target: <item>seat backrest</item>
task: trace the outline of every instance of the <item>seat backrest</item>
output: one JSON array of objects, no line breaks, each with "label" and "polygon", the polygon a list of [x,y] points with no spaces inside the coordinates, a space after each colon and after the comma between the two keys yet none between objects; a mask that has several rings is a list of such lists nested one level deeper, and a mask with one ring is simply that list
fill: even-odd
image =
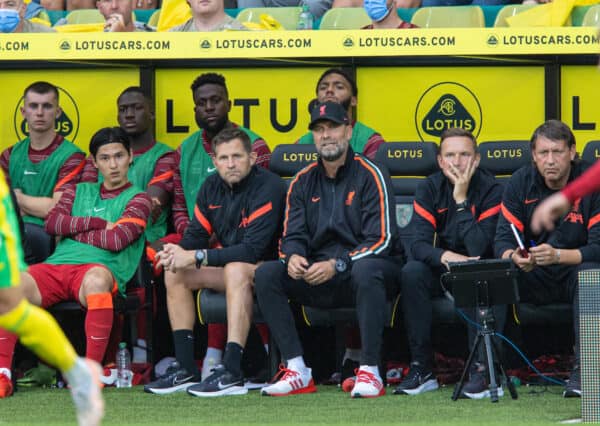
[{"label": "seat backrest", "polygon": [[512,4],[504,6],[498,13],[494,23],[494,27],[507,27],[509,26],[506,20],[507,17],[511,17],[519,13],[539,5],[535,4]]},{"label": "seat backrest", "polygon": [[339,8],[334,8],[330,9],[323,15],[319,29],[332,30],[337,30],[358,29],[371,24],[371,20],[364,9],[365,8],[345,8],[341,7]]},{"label": "seat backrest", "polygon": [[593,140],[595,141],[590,141],[586,144],[582,153],[581,158],[585,163],[591,164],[595,163],[600,157],[600,140]]},{"label": "seat backrest", "polygon": [[436,157],[437,153],[437,145],[432,142],[388,142],[380,146],[376,155],[376,161],[387,168],[392,178],[396,210],[396,220],[405,253],[409,254],[411,245],[414,238],[414,229],[411,225],[411,221],[414,211],[413,203],[416,189],[418,185],[425,177],[438,170]]},{"label": "seat backrest", "polygon": [[600,6],[598,3],[597,5],[590,7],[583,17],[581,24],[582,27],[596,27],[600,26]]},{"label": "seat backrest", "polygon": [[66,17],[67,24],[75,24],[98,23],[104,23],[105,20],[101,13],[96,9],[77,9],[69,12]]},{"label": "seat backrest", "polygon": [[512,141],[492,141],[480,143],[478,147],[481,157],[480,167],[485,169],[494,175],[501,181],[507,179],[518,169],[523,166],[531,163],[531,155],[530,142],[523,140],[516,140]]},{"label": "seat backrest", "polygon": [[411,22],[421,28],[436,28],[473,27],[480,28],[485,27],[485,21],[482,9],[478,6],[453,6],[451,7],[424,7],[417,10],[412,17]]},{"label": "seat backrest", "polygon": [[261,23],[261,15],[269,15],[279,22],[286,30],[293,30],[297,29],[299,18],[301,11],[301,7],[267,7],[263,8],[246,8],[239,12],[236,19],[242,23],[247,22]]},{"label": "seat backrest", "polygon": [[278,144],[272,152],[269,169],[283,178],[288,178],[293,177],[296,173],[309,164],[317,160],[317,153],[314,145],[310,144]]},{"label": "seat backrest", "polygon": [[153,12],[148,21],[148,25],[155,28],[158,26],[160,15],[161,10],[159,9],[157,9],[157,10]]}]

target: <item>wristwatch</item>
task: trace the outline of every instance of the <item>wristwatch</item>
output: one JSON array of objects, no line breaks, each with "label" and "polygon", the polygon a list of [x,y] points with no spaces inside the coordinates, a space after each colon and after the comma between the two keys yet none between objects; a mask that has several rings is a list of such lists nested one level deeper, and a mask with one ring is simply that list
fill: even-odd
[{"label": "wristwatch", "polygon": [[337,258],[335,262],[335,269],[337,273],[342,273],[346,271],[348,267],[348,263],[344,259],[340,258]]},{"label": "wristwatch", "polygon": [[197,269],[201,268],[201,267],[204,263],[205,257],[204,250],[196,250],[195,255],[195,265]]}]

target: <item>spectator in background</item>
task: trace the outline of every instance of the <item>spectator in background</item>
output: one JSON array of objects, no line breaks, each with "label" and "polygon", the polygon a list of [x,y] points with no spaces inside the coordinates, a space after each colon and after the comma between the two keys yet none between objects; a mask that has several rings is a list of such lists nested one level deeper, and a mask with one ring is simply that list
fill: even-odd
[{"label": "spectator in background", "polygon": [[[546,199],[563,190],[567,185],[583,174],[585,167],[576,158],[575,138],[570,128],[559,120],[549,120],[536,129],[531,139],[532,165],[523,167],[512,175],[506,186],[502,201],[502,207],[495,238],[495,253],[497,257],[511,259],[522,272],[519,287],[520,300],[538,305],[559,302],[571,303],[573,307],[574,354],[575,358],[574,365],[564,390],[563,397],[581,397],[581,377],[580,372],[578,272],[588,269],[598,269],[600,265],[600,194],[578,194],[565,217],[556,218],[551,231],[533,232],[531,221],[535,209]],[[509,224],[517,228],[524,242],[532,242],[526,257],[520,253]]]},{"label": "spectator in background", "polygon": [[[452,128],[442,132],[437,159],[440,170],[429,176],[418,185],[415,196],[413,224],[415,231],[415,240],[411,247],[413,259],[406,264],[402,272],[402,305],[411,355],[411,363],[409,373],[395,390],[396,394],[415,395],[437,389],[438,384],[433,372],[433,354],[431,342],[432,310],[432,298],[443,294],[443,288],[440,284],[440,276],[447,271],[449,262],[460,262],[486,257],[493,258],[493,243],[500,207],[502,188],[491,174],[478,169],[480,159],[475,138],[470,132],[460,128]],[[482,398],[490,394],[483,373],[483,364],[478,364],[479,374],[472,374],[463,391],[464,395],[470,398]],[[505,320],[506,306],[494,310],[497,319],[498,331],[502,331]],[[470,347],[475,339],[474,328],[468,327]],[[483,354],[479,354],[476,360],[484,361]]]},{"label": "spectator in background", "polygon": [[395,5],[394,0],[364,0],[364,9],[372,20],[372,24],[371,24],[362,28],[365,29],[402,29],[419,28],[410,22],[406,22],[401,19],[398,14]]},{"label": "spectator in background", "polygon": [[32,22],[25,18],[27,6],[25,4],[23,0],[0,0],[0,33],[32,33],[55,32],[55,30],[47,26],[35,23]]},{"label": "spectator in background", "polygon": [[29,136],[3,151],[0,157],[0,165],[16,195],[18,206],[23,215],[26,228],[26,237],[34,253],[34,263],[41,262],[49,255],[53,246],[53,240],[44,230],[43,226],[45,218],[61,197],[64,190],[70,185],[79,182],[81,171],[85,163],[85,154],[73,144],[55,131],[55,122],[62,114],[59,104],[59,93],[57,87],[47,82],[34,82],[25,89],[21,113],[29,131]]},{"label": "spectator in background", "polygon": [[133,11],[133,5],[132,0],[96,0],[96,6],[105,19],[106,20],[104,28],[104,32],[132,32],[137,31],[139,32],[152,31],[146,24],[139,22],[134,22],[132,13]]},{"label": "spectator in background", "polygon": [[[363,0],[334,0],[333,3],[332,8],[349,7],[363,7],[364,5]],[[421,4],[421,0],[395,0],[394,2],[395,8],[418,8]]]},{"label": "spectator in background", "polygon": [[[357,153],[361,153],[370,159],[374,159],[377,150],[384,141],[381,135],[374,130],[357,121],[353,121],[353,109],[357,104],[358,89],[355,81],[348,71],[340,68],[332,68],[325,71],[320,77],[317,83],[316,88],[317,101],[321,103],[328,101],[335,102],[341,104],[346,111],[352,126],[352,133],[350,141],[350,147]],[[299,139],[296,143],[301,144],[314,144],[313,132],[308,132]]]},{"label": "spectator in background", "polygon": [[65,0],[33,0],[28,7],[28,9],[33,6],[30,5],[36,4],[42,7],[43,9],[48,10],[62,11],[65,10]]},{"label": "spectator in background", "polygon": [[292,7],[301,6],[305,3],[308,4],[310,11],[315,18],[321,18],[324,13],[332,7],[332,0],[238,0],[237,2],[239,8],[257,7]]},{"label": "spectator in background", "polygon": [[71,11],[71,10],[84,9],[94,9],[95,7],[96,0],[65,0],[66,2],[66,10]]},{"label": "spectator in background", "polygon": [[235,30],[246,30],[246,27],[240,22],[226,14],[223,0],[187,0],[192,12],[192,18],[182,24],[172,28],[168,31],[177,32],[189,32],[212,31]]}]

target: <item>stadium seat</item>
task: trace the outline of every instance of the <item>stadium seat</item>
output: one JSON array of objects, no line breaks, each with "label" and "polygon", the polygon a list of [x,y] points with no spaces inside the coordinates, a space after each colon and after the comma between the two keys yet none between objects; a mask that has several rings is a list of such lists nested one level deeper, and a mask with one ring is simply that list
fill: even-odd
[{"label": "stadium seat", "polygon": [[600,157],[600,140],[595,140],[593,141],[589,141],[585,146],[581,156],[582,160],[590,165],[596,162]]},{"label": "stadium seat", "polygon": [[157,10],[153,12],[149,19],[147,24],[152,27],[155,28],[159,25],[158,24],[160,16],[160,9],[157,9]]},{"label": "stadium seat", "polygon": [[582,21],[581,26],[591,26],[596,27],[600,26],[600,5],[594,5],[589,8],[585,14]]},{"label": "stadium seat", "polygon": [[504,6],[497,14],[494,24],[494,27],[507,27],[509,26],[506,20],[507,17],[513,16],[523,11],[531,8],[537,6],[537,4],[512,4]]},{"label": "stadium seat", "polygon": [[[66,24],[85,24],[104,23],[105,20],[102,14],[96,9],[77,9],[69,12],[66,16]],[[136,17],[134,12],[132,12],[132,20],[135,21]]]},{"label": "stadium seat", "polygon": [[488,171],[501,181],[509,178],[513,172],[525,165],[530,164],[531,158],[530,142],[525,140],[514,140],[512,141],[492,141],[480,143],[478,147],[481,157],[480,167]]},{"label": "stadium seat", "polygon": [[264,8],[248,8],[244,9],[238,14],[236,19],[242,23],[248,22],[259,23],[261,22],[261,15],[269,15],[282,25],[286,30],[296,30],[298,25],[299,17],[301,11],[300,7],[268,7]]},{"label": "stadium seat", "polygon": [[478,6],[453,6],[451,7],[424,7],[417,10],[413,16],[411,22],[421,28],[451,28],[470,27],[481,28],[485,27],[485,21],[482,9]]},{"label": "stadium seat", "polygon": [[309,164],[317,160],[317,153],[314,145],[310,144],[278,144],[272,152],[270,163],[270,170],[285,179],[293,177],[296,173]]},{"label": "stadium seat", "polygon": [[325,13],[322,18],[319,29],[324,30],[338,30],[359,29],[367,25],[371,24],[371,20],[363,8],[332,8]]}]

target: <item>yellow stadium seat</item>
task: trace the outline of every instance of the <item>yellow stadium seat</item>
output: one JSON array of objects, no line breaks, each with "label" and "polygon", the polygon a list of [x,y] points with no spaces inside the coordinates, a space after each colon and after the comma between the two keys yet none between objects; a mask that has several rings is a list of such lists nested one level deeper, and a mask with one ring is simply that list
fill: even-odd
[{"label": "yellow stadium seat", "polygon": [[160,14],[160,9],[158,9],[151,15],[148,21],[148,25],[152,27],[157,27],[158,25]]},{"label": "yellow stadium seat", "polygon": [[323,16],[320,25],[320,29],[331,30],[331,29],[338,30],[359,29],[367,25],[371,24],[371,20],[363,8],[331,8]]},{"label": "yellow stadium seat", "polygon": [[261,15],[269,15],[279,22],[284,29],[289,30],[293,30],[297,29],[299,18],[301,11],[300,7],[268,7],[264,8],[246,8],[239,12],[236,19],[242,23],[250,22],[257,23],[261,23]]},{"label": "yellow stadium seat", "polygon": [[507,17],[510,17],[515,15],[530,8],[538,6],[537,4],[512,4],[504,6],[497,14],[494,24],[494,27],[507,27],[509,26],[506,20]]},{"label": "yellow stadium seat", "polygon": [[596,5],[590,7],[585,14],[582,21],[582,26],[592,26],[596,27],[600,26],[600,5]]},{"label": "yellow stadium seat", "polygon": [[482,9],[478,6],[452,6],[450,7],[424,7],[417,10],[412,17],[411,22],[421,28],[436,28],[485,27],[485,21]]},{"label": "yellow stadium seat", "polygon": [[[66,17],[67,24],[83,24],[104,23],[105,21],[104,16],[96,9],[77,9],[69,12]],[[132,19],[135,23],[136,18],[134,12],[132,12]]]}]

